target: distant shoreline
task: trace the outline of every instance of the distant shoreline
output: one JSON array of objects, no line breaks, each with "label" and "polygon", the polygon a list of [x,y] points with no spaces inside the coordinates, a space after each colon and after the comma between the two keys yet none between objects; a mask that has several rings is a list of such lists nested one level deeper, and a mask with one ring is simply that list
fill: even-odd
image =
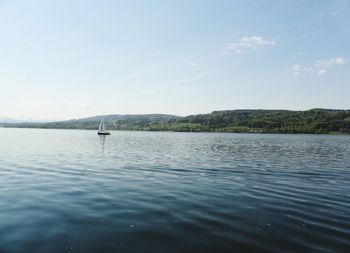
[{"label": "distant shoreline", "polygon": [[[115,132],[113,131],[120,132],[126,131],[133,132],[150,132],[157,133],[155,132],[172,133],[200,133],[227,134],[249,134],[254,135],[258,134],[267,135],[271,134],[284,135],[340,135],[349,136],[350,134],[350,133],[339,132],[319,133],[314,132],[316,133],[309,132],[305,133],[301,132],[256,132],[258,133],[252,132],[235,132],[213,131],[185,131],[163,130],[137,130],[117,129],[113,129],[109,131]],[[82,131],[80,130],[89,131],[96,131],[97,133],[97,129],[72,128],[53,128],[31,127],[23,127],[1,126],[0,124],[0,130],[1,128],[6,129],[27,129],[48,130],[73,130]]]},{"label": "distant shoreline", "polygon": [[82,119],[42,123],[4,123],[0,125],[4,127],[27,128],[52,129],[69,129],[92,130],[98,129],[99,123],[103,116],[108,130],[145,131],[188,132],[202,132],[209,133],[213,132],[234,133],[261,133],[266,134],[270,133],[293,134],[350,134],[350,110],[318,109],[312,109],[305,111],[271,110],[237,110],[217,111],[207,114],[192,115],[183,117],[173,115],[163,114],[125,115],[100,115]]}]

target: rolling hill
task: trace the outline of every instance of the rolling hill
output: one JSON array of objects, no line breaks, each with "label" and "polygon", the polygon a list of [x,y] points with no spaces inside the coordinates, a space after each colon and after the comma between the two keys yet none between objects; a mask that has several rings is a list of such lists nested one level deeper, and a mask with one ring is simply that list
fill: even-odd
[{"label": "rolling hill", "polygon": [[13,123],[3,124],[4,127],[43,128],[70,129],[97,129],[100,120],[104,117],[107,128],[111,130],[131,130],[154,131],[171,131],[194,132],[238,132],[261,133],[350,133],[350,110],[316,109],[302,111],[276,110],[235,110],[213,111],[213,113],[193,115],[183,117],[165,114],[146,114],[124,115],[115,114],[102,116],[101,115],[85,118],[57,122],[41,123]]}]

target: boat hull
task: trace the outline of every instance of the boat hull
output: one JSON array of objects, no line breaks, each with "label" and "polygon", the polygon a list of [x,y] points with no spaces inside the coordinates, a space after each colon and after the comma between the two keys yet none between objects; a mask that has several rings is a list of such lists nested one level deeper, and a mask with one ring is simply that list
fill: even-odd
[{"label": "boat hull", "polygon": [[110,135],[110,133],[108,132],[98,132],[98,135]]}]

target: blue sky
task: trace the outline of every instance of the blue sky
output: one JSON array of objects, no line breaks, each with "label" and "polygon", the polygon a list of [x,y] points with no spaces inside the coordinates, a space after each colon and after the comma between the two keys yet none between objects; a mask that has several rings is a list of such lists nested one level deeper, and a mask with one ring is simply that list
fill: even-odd
[{"label": "blue sky", "polygon": [[251,108],[274,109],[308,109],[317,107],[350,109],[350,103],[350,0],[296,0],[290,1],[270,0],[240,1],[206,0],[90,1],[82,0],[38,1],[0,0],[0,86],[1,90],[0,117],[9,117],[56,120],[82,117],[99,114],[121,113],[165,113],[183,115],[210,112],[214,110]]}]

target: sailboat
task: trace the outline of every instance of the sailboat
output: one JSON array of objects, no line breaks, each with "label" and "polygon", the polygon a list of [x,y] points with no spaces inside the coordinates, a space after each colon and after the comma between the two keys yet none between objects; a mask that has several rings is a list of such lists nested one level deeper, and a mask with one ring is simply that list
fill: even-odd
[{"label": "sailboat", "polygon": [[98,135],[110,135],[110,132],[106,130],[104,119],[103,117],[100,122],[100,124],[98,130]]}]

